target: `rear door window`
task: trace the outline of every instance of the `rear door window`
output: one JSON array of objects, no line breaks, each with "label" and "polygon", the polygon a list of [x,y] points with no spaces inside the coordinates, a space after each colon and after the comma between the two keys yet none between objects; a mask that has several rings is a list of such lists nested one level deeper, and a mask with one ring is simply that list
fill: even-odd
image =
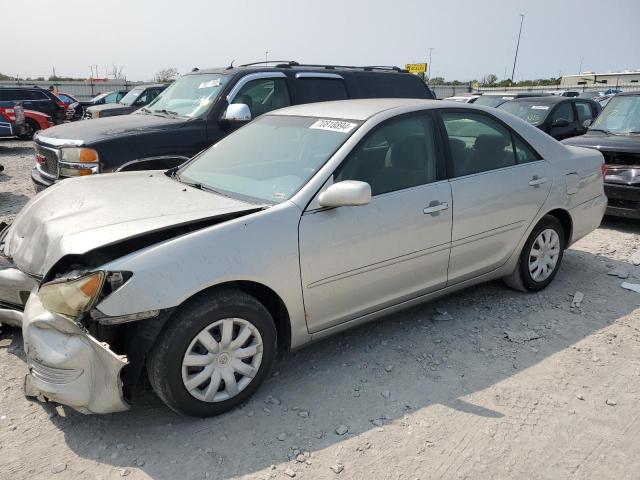
[{"label": "rear door window", "polygon": [[347,90],[343,79],[339,78],[303,77],[296,79],[297,100],[300,104],[338,100],[344,100],[349,98]]},{"label": "rear door window", "polygon": [[20,94],[19,90],[9,89],[0,89],[0,100],[10,101],[11,100],[24,100],[23,96],[21,95]]},{"label": "rear door window", "polygon": [[485,115],[468,112],[461,113],[443,112],[442,117],[449,141],[454,177],[458,177],[511,166],[515,165],[515,157],[511,132],[499,123]]}]

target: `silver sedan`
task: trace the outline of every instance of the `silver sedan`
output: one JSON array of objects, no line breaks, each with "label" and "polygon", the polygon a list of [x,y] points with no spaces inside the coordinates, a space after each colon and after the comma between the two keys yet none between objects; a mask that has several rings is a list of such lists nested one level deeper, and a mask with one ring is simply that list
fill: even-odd
[{"label": "silver sedan", "polygon": [[397,310],[485,281],[503,277],[510,286],[529,293],[547,287],[560,268],[564,249],[599,226],[607,202],[603,192],[603,156],[597,151],[564,146],[524,121],[498,110],[446,102],[397,99],[374,99],[301,105],[272,112],[248,124],[179,168],[168,171],[119,173],[66,180],[33,198],[0,237],[4,265],[0,271],[0,320],[21,323],[29,367],[26,390],[89,414],[127,410],[140,376],[145,371],[156,394],[171,408],[186,415],[209,416],[229,410],[253,394],[267,375],[278,349],[293,349]]}]

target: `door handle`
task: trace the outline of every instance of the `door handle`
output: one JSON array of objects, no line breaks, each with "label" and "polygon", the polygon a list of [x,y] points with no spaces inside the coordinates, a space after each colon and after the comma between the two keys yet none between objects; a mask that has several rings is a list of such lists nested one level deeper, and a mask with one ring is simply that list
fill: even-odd
[{"label": "door handle", "polygon": [[536,175],[534,175],[530,181],[527,183],[531,186],[537,186],[543,184],[545,184],[547,182],[547,178],[545,177],[539,177]]},{"label": "door handle", "polygon": [[433,214],[443,210],[445,210],[449,208],[449,206],[448,202],[443,202],[433,201],[435,202],[431,202],[429,206],[424,208],[423,211],[424,214]]}]

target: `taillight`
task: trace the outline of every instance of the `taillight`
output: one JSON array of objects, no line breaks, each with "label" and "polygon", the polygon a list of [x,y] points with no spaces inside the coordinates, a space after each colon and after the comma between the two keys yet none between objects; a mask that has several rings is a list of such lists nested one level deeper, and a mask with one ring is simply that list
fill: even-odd
[{"label": "taillight", "polygon": [[0,114],[4,115],[9,121],[14,122],[16,121],[15,110],[14,108],[0,108]]},{"label": "taillight", "polygon": [[607,169],[606,163],[603,161],[601,166],[601,170],[603,181],[605,180]]},{"label": "taillight", "polygon": [[57,101],[56,104],[57,106],[61,108],[66,109],[66,105],[65,103],[61,101]]}]

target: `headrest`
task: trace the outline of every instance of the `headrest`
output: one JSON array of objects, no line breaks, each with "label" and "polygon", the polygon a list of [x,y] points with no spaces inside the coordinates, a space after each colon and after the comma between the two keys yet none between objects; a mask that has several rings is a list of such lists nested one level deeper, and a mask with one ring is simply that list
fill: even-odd
[{"label": "headrest", "polygon": [[510,139],[505,136],[501,135],[485,134],[480,134],[476,139],[473,147],[477,150],[492,150],[490,151],[503,150],[510,143]]},{"label": "headrest", "polygon": [[389,160],[392,167],[409,170],[420,170],[425,168],[426,160],[426,149],[424,136],[420,135],[409,135],[391,145]]}]

